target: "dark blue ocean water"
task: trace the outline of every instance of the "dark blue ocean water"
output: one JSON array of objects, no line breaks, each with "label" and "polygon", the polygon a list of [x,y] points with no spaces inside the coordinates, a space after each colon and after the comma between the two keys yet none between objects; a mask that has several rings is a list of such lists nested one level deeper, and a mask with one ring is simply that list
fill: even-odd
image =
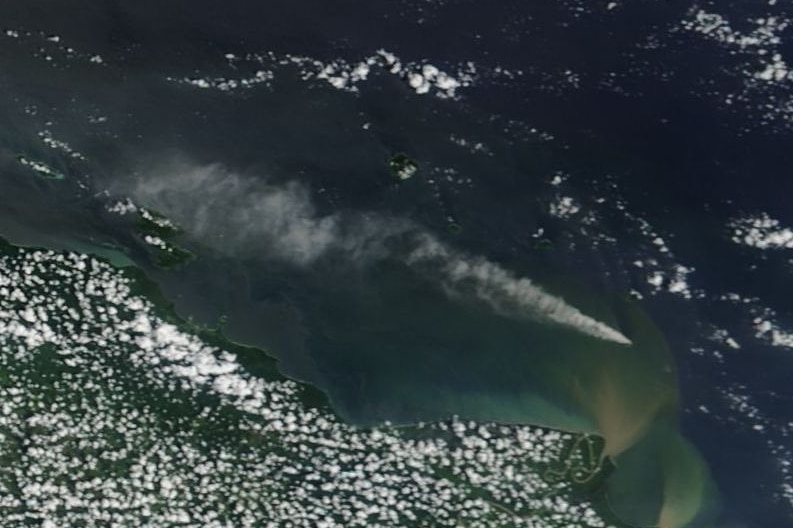
[{"label": "dark blue ocean water", "polygon": [[[732,30],[749,34],[759,17],[788,17],[790,6],[752,6],[743,2],[601,2],[555,1],[490,3],[473,0],[210,2],[33,1],[0,5],[0,52],[0,184],[0,234],[16,242],[74,248],[117,247],[154,277],[183,314],[211,324],[224,314],[231,337],[272,350],[286,372],[326,389],[342,415],[357,422],[426,420],[455,412],[482,418],[520,421],[531,416],[551,416],[568,427],[592,426],[592,418],[560,380],[580,365],[580,350],[594,345],[448,298],[435,277],[390,258],[411,250],[402,233],[371,238],[389,258],[328,257],[308,266],[280,257],[283,229],[258,229],[263,220],[254,204],[294,181],[305,188],[306,200],[284,202],[293,210],[310,202],[309,210],[284,221],[311,224],[330,216],[355,234],[366,224],[382,233],[385,217],[407,223],[466,255],[486,258],[517,276],[530,277],[588,313],[619,326],[621,300],[632,290],[644,297],[635,305],[661,330],[674,367],[679,428],[705,460],[723,500],[719,526],[779,527],[791,523],[793,504],[781,492],[792,479],[781,468],[793,445],[793,350],[757,337],[752,319],[772,313],[779,325],[793,324],[791,253],[750,249],[732,242],[730,221],[761,213],[793,226],[790,115],[778,112],[793,94],[787,81],[758,88],[750,72],[763,67],[756,48],[734,48],[680,27],[701,9],[728,16]],[[334,89],[321,80],[305,80],[287,57],[355,63],[383,48],[411,61],[454,71],[469,61],[476,65],[476,82],[452,100],[416,94],[404,80],[377,69],[355,94]],[[144,246],[106,206],[119,196],[161,197],[141,190],[168,181],[181,202],[163,213],[190,220],[183,242],[200,256],[183,270],[163,271],[149,265]],[[246,79],[263,67],[274,74],[270,83],[240,90],[198,89],[178,79]],[[405,152],[419,163],[419,175],[400,184],[387,169],[389,156]],[[67,176],[63,181],[43,180],[17,161],[20,155],[49,164]],[[668,290],[678,265],[695,270],[686,276],[691,298]],[[581,209],[568,215],[549,214],[561,196],[571,196]],[[666,380],[665,362],[641,364],[648,379]],[[210,167],[210,181],[233,179],[233,192],[191,175]],[[775,49],[784,57],[792,42],[782,27]],[[720,328],[741,344],[738,350],[713,337]],[[279,58],[266,64],[237,58],[270,53]],[[664,275],[660,289],[647,281],[652,269]],[[231,202],[227,215],[206,203]],[[538,395],[555,403],[550,411],[535,400]],[[741,301],[723,301],[726,293],[737,293]],[[68,143],[51,148],[46,136]]]}]

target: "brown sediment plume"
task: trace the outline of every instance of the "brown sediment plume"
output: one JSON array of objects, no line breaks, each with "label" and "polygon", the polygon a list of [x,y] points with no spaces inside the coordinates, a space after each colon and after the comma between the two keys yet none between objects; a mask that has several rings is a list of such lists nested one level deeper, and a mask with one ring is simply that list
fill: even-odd
[{"label": "brown sediment plume", "polygon": [[616,516],[631,525],[661,528],[688,528],[712,526],[710,517],[718,506],[717,492],[705,463],[694,448],[681,435],[677,428],[678,392],[673,357],[662,334],[642,312],[627,306],[620,310],[620,326],[634,342],[630,347],[597,350],[591,359],[583,358],[577,361],[573,393],[605,442],[602,458],[608,457],[616,466],[607,483],[607,498]]},{"label": "brown sediment plume", "polygon": [[591,391],[584,391],[579,384],[577,391],[582,401],[592,414],[599,432],[605,438],[605,448],[601,456],[614,458],[635,444],[642,436],[661,410],[668,408],[675,400],[674,388],[650,379],[646,380],[647,384],[640,392],[636,390],[635,384],[641,373],[621,372],[616,363],[602,368]]},{"label": "brown sediment plume", "polygon": [[628,347],[612,347],[608,349],[598,349],[593,357],[580,359],[576,366],[577,371],[574,392],[581,406],[586,410],[593,421],[595,427],[606,441],[602,457],[614,458],[629,449],[640,440],[661,415],[674,411],[677,404],[678,394],[672,355],[661,332],[643,311],[634,305],[617,303],[615,307],[619,316],[618,327],[622,328],[631,339],[632,345]]},{"label": "brown sediment plume", "polygon": [[707,470],[704,462],[692,447],[680,437],[676,442],[670,442],[663,455],[665,468],[663,496],[663,503],[657,523],[658,528],[683,528],[693,521],[702,510],[706,497],[706,484],[708,480]]}]

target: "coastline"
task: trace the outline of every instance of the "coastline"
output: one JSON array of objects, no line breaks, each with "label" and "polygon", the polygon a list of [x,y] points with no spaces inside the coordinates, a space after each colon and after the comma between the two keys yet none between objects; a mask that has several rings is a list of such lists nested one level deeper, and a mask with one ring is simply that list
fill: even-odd
[{"label": "coastline", "polygon": [[[253,374],[271,379],[287,380],[292,378],[283,375],[278,367],[278,360],[265,350],[233,341],[224,334],[222,320],[215,328],[198,324],[180,317],[176,312],[173,304],[163,294],[156,282],[152,281],[140,267],[113,267],[133,282],[135,291],[150,301],[158,316],[186,332],[196,336],[206,343],[231,352],[240,358],[242,365]],[[581,485],[577,492],[597,505],[600,515],[611,520],[615,526],[626,527],[640,526],[625,522],[612,507],[607,489],[607,478],[619,465],[618,460],[610,456],[605,456],[606,439],[592,431],[567,431],[540,424],[521,423],[526,426],[575,435],[571,454],[584,438],[590,459],[593,457],[591,438],[599,447],[597,455],[598,462],[597,466],[593,466],[591,461],[583,466],[590,468],[590,474],[577,483]],[[301,400],[306,405],[323,409],[336,414],[332,403],[324,392],[316,386],[306,381],[299,381]],[[415,424],[406,423],[402,424],[384,424],[385,427],[400,431],[408,435],[416,433],[421,429]],[[581,467],[568,464],[562,473],[574,481],[578,478],[575,474]],[[20,246],[0,239],[0,247],[5,246],[15,248]],[[93,257],[112,265],[114,264],[100,257]],[[494,425],[515,425],[490,421]],[[36,248],[26,247],[32,251]]]}]

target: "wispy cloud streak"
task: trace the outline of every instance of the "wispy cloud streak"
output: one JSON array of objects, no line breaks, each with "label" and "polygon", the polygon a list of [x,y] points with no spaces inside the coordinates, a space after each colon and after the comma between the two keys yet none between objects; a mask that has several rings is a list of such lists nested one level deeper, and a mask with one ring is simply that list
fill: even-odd
[{"label": "wispy cloud streak", "polygon": [[510,317],[520,317],[562,325],[603,340],[628,345],[632,342],[619,331],[585,314],[559,297],[548,293],[529,279],[517,276],[499,265],[480,257],[472,257],[454,250],[431,235],[420,236],[421,243],[406,257],[409,264],[435,264],[441,271],[442,283],[448,293],[455,296],[472,295],[488,304],[497,312]]}]

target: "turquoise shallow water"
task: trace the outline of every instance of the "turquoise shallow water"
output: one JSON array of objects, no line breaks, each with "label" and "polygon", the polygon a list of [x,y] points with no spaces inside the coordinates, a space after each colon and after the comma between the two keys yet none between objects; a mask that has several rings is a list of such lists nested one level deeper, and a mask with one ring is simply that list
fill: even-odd
[{"label": "turquoise shallow water", "polygon": [[[307,380],[326,391],[337,412],[350,421],[367,426],[385,421],[408,423],[444,419],[451,415],[480,420],[536,424],[578,432],[595,432],[606,438],[605,454],[617,465],[607,487],[614,511],[623,519],[644,527],[662,522],[664,527],[709,526],[707,517],[702,514],[716,503],[707,470],[691,446],[680,437],[675,424],[678,400],[675,362],[660,331],[636,303],[586,287],[582,281],[550,271],[541,260],[525,269],[548,292],[625,334],[632,345],[613,343],[527,314],[501,313],[475,296],[450,295],[431,266],[414,269],[392,255],[361,266],[348,267],[331,257],[301,270],[263,257],[240,259],[220,256],[207,249],[182,270],[165,271],[149,266],[145,253],[130,248],[124,254],[107,248],[110,241],[121,248],[126,242],[122,223],[117,233],[105,230],[89,237],[75,229],[71,238],[63,235],[55,246],[113,256],[121,266],[137,261],[157,279],[182,315],[211,326],[223,320],[224,330],[231,339],[265,348],[279,359],[282,370],[293,377]],[[16,233],[21,242],[49,244],[51,234],[22,231]],[[182,241],[198,249],[187,232]],[[90,242],[89,238],[106,241],[102,247]]]},{"label": "turquoise shallow water", "polygon": [[675,362],[660,331],[636,303],[571,285],[577,281],[547,274],[549,284],[567,284],[567,290],[549,290],[597,312],[589,312],[618,328],[634,342],[631,346],[609,343],[560,326],[499,315],[488,306],[470,299],[451,299],[436,282],[397,262],[382,262],[363,273],[343,271],[331,266],[320,274],[261,273],[266,264],[256,264],[255,278],[240,280],[241,270],[224,280],[228,297],[221,305],[234,307],[224,327],[231,338],[264,346],[281,359],[281,369],[293,376],[311,381],[327,392],[336,410],[349,421],[370,425],[387,420],[398,423],[436,420],[454,414],[473,419],[540,424],[565,430],[595,432],[606,437],[605,453],[617,464],[608,488],[615,512],[636,525],[655,525],[663,518],[663,526],[709,526],[712,511],[717,505],[717,497],[704,462],[677,431],[678,394]]}]

